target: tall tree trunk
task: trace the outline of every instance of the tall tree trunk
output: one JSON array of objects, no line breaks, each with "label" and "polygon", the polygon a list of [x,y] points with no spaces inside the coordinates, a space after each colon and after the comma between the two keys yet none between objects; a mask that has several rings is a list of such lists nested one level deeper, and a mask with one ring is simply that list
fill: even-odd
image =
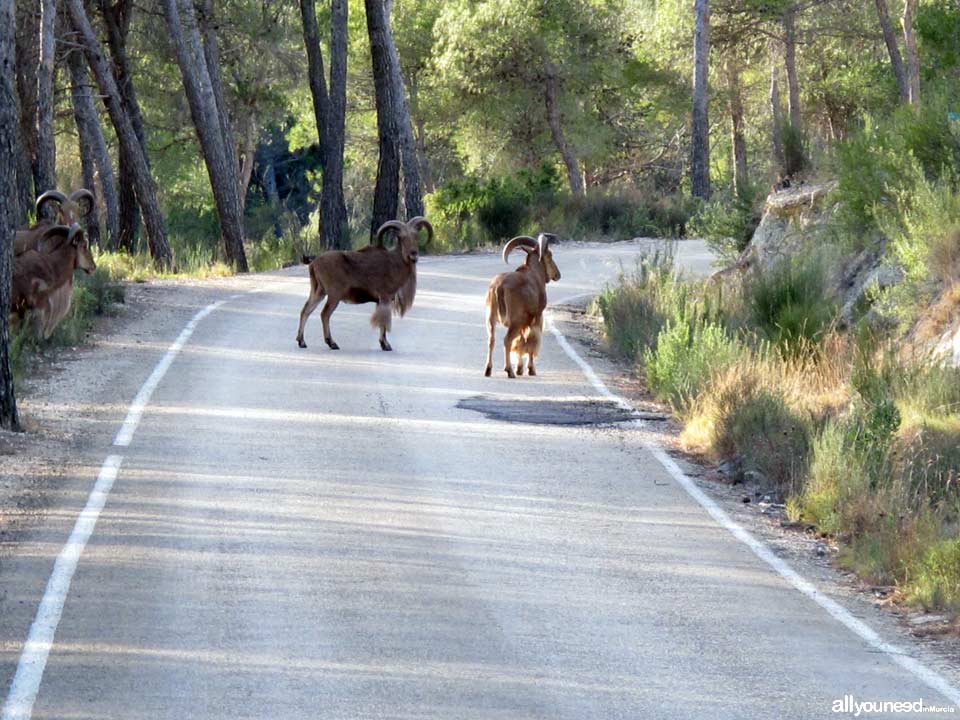
[{"label": "tall tree trunk", "polygon": [[771,81],[769,98],[771,113],[771,130],[773,161],[779,175],[783,175],[785,165],[783,143],[783,120],[778,77],[779,73],[774,54],[771,51]]},{"label": "tall tree trunk", "polygon": [[[149,168],[146,130],[136,93],[127,52],[127,39],[134,8],[133,0],[99,0],[99,6],[106,30],[107,44],[110,50],[112,71],[126,113],[129,118]],[[116,243],[118,248],[132,252],[139,227],[140,211],[132,169],[135,162],[121,144],[118,150],[119,184],[119,208],[120,228]]]},{"label": "tall tree trunk", "polygon": [[567,140],[563,131],[561,115],[558,104],[560,89],[560,85],[556,66],[548,59],[544,59],[543,65],[544,73],[544,96],[548,123],[554,144],[561,156],[566,167],[571,193],[576,197],[582,197],[585,193],[583,178],[575,151]]},{"label": "tall tree trunk", "polygon": [[17,197],[18,170],[16,160],[19,155],[17,125],[18,124],[15,61],[16,12],[14,0],[0,0],[0,427],[9,430],[20,431],[11,361],[9,330],[9,311],[11,300],[11,274],[17,210],[19,203]]},{"label": "tall tree trunk", "polygon": [[246,119],[243,141],[240,171],[240,194],[241,210],[245,209],[246,203],[246,196],[252,177],[255,162],[257,139],[257,122],[252,114]]},{"label": "tall tree trunk", "polygon": [[897,84],[902,103],[908,103],[910,95],[907,77],[895,32],[890,19],[887,0],[875,0],[881,28],[891,61],[891,65]]},{"label": "tall tree trunk", "polygon": [[709,0],[695,0],[694,41],[693,104],[691,132],[691,183],[693,196],[704,199],[709,199],[711,192],[709,168],[710,158],[708,108],[708,92],[710,33],[710,15]]},{"label": "tall tree trunk", "polygon": [[39,42],[40,52],[36,75],[37,89],[37,189],[38,194],[56,188],[56,150],[54,132],[54,83],[56,40],[56,0],[41,0],[40,5],[41,16]]},{"label": "tall tree trunk", "polygon": [[736,197],[742,197],[748,188],[747,151],[744,129],[744,113],[738,61],[736,58],[728,58],[725,65],[728,95],[728,104],[731,122],[731,134],[733,177],[733,189]]},{"label": "tall tree trunk", "polygon": [[[118,204],[115,178],[107,145],[90,89],[85,58],[80,50],[74,49],[67,54],[67,61],[71,77],[71,94],[75,121],[77,126],[85,186],[100,196],[101,205],[105,209],[106,225],[109,237],[109,243],[102,243],[101,247],[115,249],[119,227]],[[91,241],[94,232],[99,233],[98,212],[91,225]],[[99,189],[94,177],[99,177]]]},{"label": "tall tree trunk", "polygon": [[400,148],[404,195],[404,205],[408,219],[425,214],[422,185],[417,154],[417,146],[406,97],[406,90],[398,53],[390,24],[393,0],[384,0],[387,21],[386,37],[393,97],[395,104],[394,111],[397,117],[396,121],[400,134]]},{"label": "tall tree trunk", "polygon": [[907,69],[908,91],[908,100],[911,105],[919,105],[920,99],[919,56],[913,25],[913,17],[916,7],[916,0],[905,0],[902,21]]},{"label": "tall tree trunk", "polygon": [[228,161],[236,169],[238,186],[238,200],[242,219],[244,205],[243,198],[246,189],[241,180],[239,159],[230,108],[226,101],[222,76],[217,28],[212,0],[203,0],[200,17],[200,26],[203,38],[203,48],[218,113]]},{"label": "tall tree trunk", "polygon": [[399,136],[391,76],[387,36],[388,31],[385,7],[382,0],[365,0],[368,33],[370,42],[376,102],[379,143],[379,157],[371,226],[371,238],[382,223],[397,218],[398,206],[400,159]]},{"label": "tall tree trunk", "polygon": [[227,259],[240,273],[248,270],[243,245],[244,237],[239,198],[239,169],[236,163],[230,161],[226,146],[233,139],[224,137],[223,128],[202,43],[192,0],[162,0],[170,36],[181,72],[192,117],[206,165],[218,213]]},{"label": "tall tree trunk", "polygon": [[417,152],[423,185],[426,193],[432,193],[437,188],[432,174],[427,151],[426,128],[419,104],[419,85],[416,77],[412,77],[409,82],[410,96],[410,114],[415,126],[415,135]]},{"label": "tall tree trunk", "polygon": [[321,216],[322,220],[321,239],[323,247],[334,249],[349,249],[350,241],[343,187],[347,70],[348,28],[348,0],[331,0],[330,88],[328,121],[326,129],[325,158],[321,203]]},{"label": "tall tree trunk", "polygon": [[329,110],[329,99],[327,91],[322,53],[316,16],[315,0],[299,0],[303,36],[307,58],[308,82],[310,88],[320,149],[321,163],[325,163],[325,149]]},{"label": "tall tree trunk", "polygon": [[23,184],[20,191],[21,212],[25,213],[33,209],[35,198],[40,194],[37,188],[37,85],[36,71],[39,63],[39,17],[35,2],[28,1],[17,3],[18,31],[16,38],[16,78],[19,101],[19,118],[22,147],[18,176]]},{"label": "tall tree trunk", "polygon": [[784,38],[784,63],[786,71],[788,88],[788,112],[791,126],[798,131],[802,131],[802,124],[799,85],[796,62],[796,8],[790,7],[783,16]]},{"label": "tall tree trunk", "polygon": [[110,117],[123,153],[128,162],[146,228],[149,249],[154,261],[159,267],[166,268],[171,265],[172,255],[167,241],[165,228],[157,197],[155,183],[150,171],[146,153],[137,136],[116,82],[84,9],[83,0],[65,0],[75,29],[79,34],[108,113]]}]

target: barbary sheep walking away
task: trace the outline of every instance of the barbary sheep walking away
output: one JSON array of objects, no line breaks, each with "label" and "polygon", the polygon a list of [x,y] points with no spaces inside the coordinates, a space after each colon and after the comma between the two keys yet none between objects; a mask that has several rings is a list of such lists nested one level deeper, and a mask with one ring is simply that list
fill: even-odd
[{"label": "barbary sheep walking away", "polygon": [[[393,311],[402,316],[413,306],[416,290],[416,265],[419,255],[419,230],[425,228],[428,233],[428,245],[433,237],[433,227],[424,217],[416,217],[404,223],[396,220],[385,222],[376,232],[376,243],[357,251],[329,251],[309,260],[311,289],[310,294],[301,312],[297,340],[298,346],[305,349],[304,330],[306,320],[325,296],[327,300],[321,312],[325,342],[331,349],[338,350],[339,346],[332,339],[329,323],[332,314],[341,301],[353,304],[373,302],[378,304],[370,320],[371,325],[380,329],[379,343],[383,351],[393,350],[387,339]],[[392,250],[383,246],[384,235],[391,230],[395,232],[398,241]]]},{"label": "barbary sheep walking away", "polygon": [[[536,375],[534,361],[539,352],[543,323],[543,313],[547,305],[546,286],[548,282],[560,280],[561,275],[553,259],[549,245],[552,235],[541,232],[536,240],[528,236],[516,236],[504,246],[502,255],[505,263],[513,250],[519,248],[527,253],[526,262],[514,271],[500,274],[490,283],[486,298],[488,341],[487,360],[484,373],[487,377],[491,376],[493,351],[495,342],[495,329],[498,322],[507,328],[504,344],[504,369],[510,379],[524,373],[524,357],[527,361],[527,371],[529,375]],[[515,373],[511,361],[511,353],[517,354],[517,369]]]}]

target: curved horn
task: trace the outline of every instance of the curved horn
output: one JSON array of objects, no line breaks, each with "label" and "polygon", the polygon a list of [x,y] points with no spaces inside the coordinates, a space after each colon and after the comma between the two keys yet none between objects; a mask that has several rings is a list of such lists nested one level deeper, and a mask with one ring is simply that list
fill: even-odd
[{"label": "curved horn", "polygon": [[78,223],[74,222],[69,228],[67,238],[68,242],[73,243],[77,242],[77,236],[79,235],[82,240],[84,233],[83,229]]},{"label": "curved horn", "polygon": [[383,247],[383,237],[386,232],[391,229],[395,230],[399,236],[410,231],[406,224],[396,220],[391,220],[384,223],[376,232],[376,245],[379,247]]},{"label": "curved horn", "polygon": [[61,206],[68,202],[68,197],[61,192],[56,190],[49,190],[40,195],[37,199],[35,205],[37,215],[39,220],[42,216],[42,210],[46,203],[53,201],[58,203]]},{"label": "curved horn", "polygon": [[516,236],[504,245],[502,256],[505,263],[508,262],[508,258],[511,252],[518,247],[534,249],[538,249],[538,245],[536,240],[529,236]]},{"label": "curved horn", "polygon": [[426,228],[428,233],[427,245],[431,245],[434,237],[434,231],[431,223],[424,216],[417,216],[407,221],[407,225],[413,228],[414,232],[418,233],[422,228]]},{"label": "curved horn", "polygon": [[92,213],[95,207],[95,196],[89,189],[82,188],[73,192],[69,197],[69,201],[79,204],[82,200],[87,200],[87,208],[81,217],[87,217]]},{"label": "curved horn", "polygon": [[[73,228],[65,225],[53,225],[46,229],[42,234],[37,242],[37,250],[43,252],[47,252],[54,248],[59,247],[64,239],[72,239]],[[59,243],[45,247],[41,244],[45,241],[55,236],[59,236]]]}]

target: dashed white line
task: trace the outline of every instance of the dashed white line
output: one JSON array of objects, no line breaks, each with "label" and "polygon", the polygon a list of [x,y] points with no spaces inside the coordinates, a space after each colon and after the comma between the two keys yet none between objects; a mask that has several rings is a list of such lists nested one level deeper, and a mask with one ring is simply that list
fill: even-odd
[{"label": "dashed white line", "polygon": [[[887,656],[922,682],[960,707],[960,691],[943,676],[907,654],[905,650],[884,641],[875,631],[817,588],[728,515],[713,499],[706,495],[662,448],[651,442],[644,442],[644,447],[669,473],[694,501],[703,507],[713,519],[800,592],[810,599],[875,650]],[[546,326],[566,354],[577,364],[596,391],[625,409],[636,410],[628,401],[610,390],[591,367],[576,351],[556,326],[548,312],[545,316]]]}]

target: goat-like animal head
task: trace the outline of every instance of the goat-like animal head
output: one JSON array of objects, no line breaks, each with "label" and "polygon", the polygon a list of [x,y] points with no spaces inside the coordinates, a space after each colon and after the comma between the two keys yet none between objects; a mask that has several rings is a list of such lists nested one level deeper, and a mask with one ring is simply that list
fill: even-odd
[{"label": "goat-like animal head", "polygon": [[553,259],[550,247],[550,243],[554,236],[548,233],[540,233],[536,240],[529,236],[518,236],[512,239],[504,246],[502,255],[504,262],[508,262],[508,257],[514,249],[520,249],[527,253],[527,266],[536,261],[541,263],[545,272],[547,282],[561,280],[561,274]]},{"label": "goat-like animal head", "polygon": [[57,190],[47,191],[37,198],[36,205],[37,218],[42,218],[43,209],[47,204],[52,202],[57,204],[58,214],[58,223],[65,225],[72,225],[89,216],[95,208],[95,197],[89,189],[79,189],[72,193],[69,197]]},{"label": "goat-like animal head", "polygon": [[394,220],[384,223],[378,230],[376,234],[376,246],[383,247],[384,237],[390,230],[394,231],[397,237],[397,250],[402,254],[404,261],[410,264],[417,263],[419,256],[419,231],[422,227],[428,230],[428,245],[433,239],[433,229],[429,221],[422,217],[416,217],[404,223]]},{"label": "goat-like animal head", "polygon": [[49,252],[55,251],[65,243],[72,245],[76,251],[76,255],[74,263],[74,269],[83,269],[88,275],[96,269],[96,264],[84,231],[77,222],[71,225],[54,225],[44,232],[40,240],[41,244],[49,247]]}]

